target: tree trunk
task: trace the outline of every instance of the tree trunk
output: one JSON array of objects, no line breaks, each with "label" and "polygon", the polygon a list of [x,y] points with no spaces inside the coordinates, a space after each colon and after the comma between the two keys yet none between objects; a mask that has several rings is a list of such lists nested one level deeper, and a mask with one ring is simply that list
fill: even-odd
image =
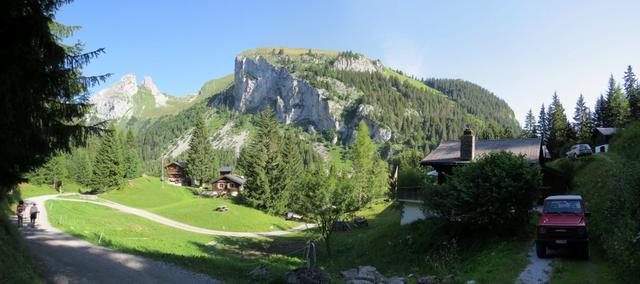
[{"label": "tree trunk", "polygon": [[326,249],[328,258],[331,259],[331,252],[330,239],[330,235],[328,234],[324,236],[325,244]]}]

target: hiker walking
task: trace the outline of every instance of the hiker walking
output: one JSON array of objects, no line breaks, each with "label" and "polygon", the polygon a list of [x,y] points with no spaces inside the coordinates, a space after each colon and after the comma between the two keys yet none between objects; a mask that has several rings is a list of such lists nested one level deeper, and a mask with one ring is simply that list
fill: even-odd
[{"label": "hiker walking", "polygon": [[33,203],[30,209],[30,221],[31,227],[33,227],[35,226],[35,222],[38,214],[39,213],[39,209],[37,207],[36,203]]},{"label": "hiker walking", "polygon": [[23,215],[26,208],[24,201],[20,200],[16,208],[16,213],[18,222],[18,226],[21,227],[23,224]]}]

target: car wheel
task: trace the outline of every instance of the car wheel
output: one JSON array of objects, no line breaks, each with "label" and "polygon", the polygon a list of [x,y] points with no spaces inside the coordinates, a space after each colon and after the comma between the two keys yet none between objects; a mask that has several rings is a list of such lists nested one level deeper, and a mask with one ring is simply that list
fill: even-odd
[{"label": "car wheel", "polygon": [[547,250],[546,246],[542,244],[536,243],[536,253],[539,258],[546,258],[547,256],[546,250]]}]

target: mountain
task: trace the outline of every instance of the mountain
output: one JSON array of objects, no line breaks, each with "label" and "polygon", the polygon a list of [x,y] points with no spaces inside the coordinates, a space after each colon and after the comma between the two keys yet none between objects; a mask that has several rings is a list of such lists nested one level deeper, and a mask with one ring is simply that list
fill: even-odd
[{"label": "mountain", "polygon": [[94,121],[130,119],[134,117],[138,119],[147,119],[170,114],[174,114],[188,107],[194,103],[198,96],[196,95],[180,96],[182,97],[171,96],[161,92],[150,76],[144,76],[139,86],[135,74],[126,74],[119,80],[112,85],[100,91],[90,99],[90,103],[95,106],[89,115],[89,119]]},{"label": "mountain", "polygon": [[366,121],[375,141],[382,145],[390,158],[393,151],[409,147],[421,149],[435,147],[441,140],[456,139],[468,127],[479,130],[490,125],[517,133],[518,125],[510,108],[505,102],[480,86],[463,80],[431,79],[421,82],[384,66],[381,61],[370,59],[359,53],[290,48],[272,49],[245,50],[235,58],[234,74],[206,82],[194,96],[174,97],[162,93],[150,78],[144,78],[139,86],[134,75],[127,75],[92,98],[95,108],[91,115],[92,119],[106,119],[126,121],[125,125],[136,130],[142,145],[142,156],[145,161],[156,163],[160,157],[180,157],[186,149],[195,117],[204,113],[208,119],[212,144],[218,149],[237,154],[242,145],[250,138],[253,130],[252,116],[269,107],[281,123],[304,130],[300,135],[326,156],[341,156],[331,147],[353,143],[355,130],[360,121]]}]

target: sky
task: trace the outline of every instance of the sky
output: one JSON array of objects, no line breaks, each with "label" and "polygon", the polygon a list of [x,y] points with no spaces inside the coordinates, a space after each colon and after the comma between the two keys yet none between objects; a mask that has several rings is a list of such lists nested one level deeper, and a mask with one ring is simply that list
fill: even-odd
[{"label": "sky", "polygon": [[458,78],[479,84],[505,100],[513,109],[521,124],[529,108],[537,115],[542,104],[548,105],[554,92],[558,93],[570,119],[578,96],[582,93],[592,109],[598,96],[606,90],[608,78],[612,74],[620,82],[628,64],[640,70],[640,1],[337,1],[201,1],[191,0],[179,1],[121,0],[99,1],[77,0],[57,11],[56,20],[66,25],[77,25],[82,27],[69,41],[82,41],[88,50],[104,47],[107,51],[85,68],[85,75],[114,74],[102,87],[106,87],[127,73],[135,73],[140,81],[143,75],[151,76],[162,92],[178,96],[196,93],[205,81],[233,73],[235,56],[243,50],[259,47],[296,47],[359,52],[373,59],[381,59],[385,65],[419,77]]}]

